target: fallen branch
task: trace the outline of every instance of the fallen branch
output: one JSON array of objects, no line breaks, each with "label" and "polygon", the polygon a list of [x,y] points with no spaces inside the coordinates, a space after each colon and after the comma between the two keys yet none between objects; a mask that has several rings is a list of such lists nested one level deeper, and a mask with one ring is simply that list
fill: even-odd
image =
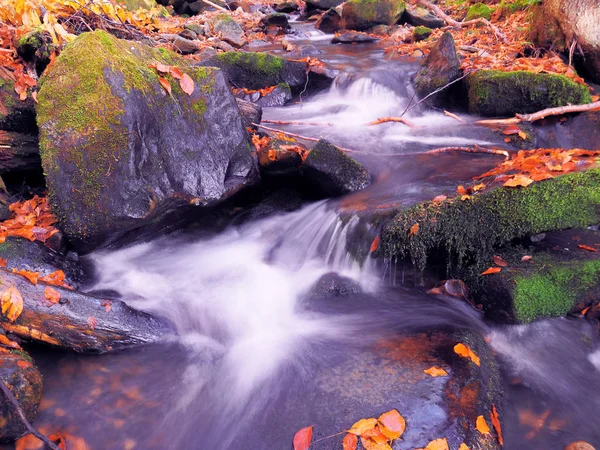
[{"label": "fallen branch", "polygon": [[411,109],[417,106],[422,103],[428,98],[445,89],[455,83],[463,79],[471,73],[473,71],[469,71],[458,78],[435,90],[429,94],[424,97],[416,103],[413,105],[408,104],[410,105],[404,110],[400,117],[404,117],[402,116]]},{"label": "fallen branch", "polygon": [[14,396],[10,390],[6,385],[3,380],[0,380],[0,388],[6,397],[15,409],[26,429],[37,438],[46,444],[50,449],[55,450],[59,450],[58,446],[55,444],[47,437],[35,429],[28,420],[25,415],[17,400]]},{"label": "fallen branch", "polygon": [[444,147],[431,150],[424,152],[426,154],[432,154],[450,152],[480,153],[489,154],[501,155],[508,159],[510,154],[505,150],[498,149],[492,148],[486,148],[475,145],[472,147]]},{"label": "fallen branch", "polygon": [[401,117],[387,117],[385,118],[380,118],[374,121],[367,124],[367,125],[371,126],[386,123],[392,122],[397,123],[401,123],[410,127],[411,128],[416,128],[417,126],[412,122],[408,120]]},{"label": "fallen branch", "polygon": [[[252,123],[253,126],[267,130],[276,133],[281,133],[288,136],[295,138],[309,141],[314,142],[318,142],[320,139],[304,136],[294,133],[288,132],[273,128],[258,124]],[[341,147],[337,147],[341,150],[347,152],[355,152],[355,150],[348,149]]]},{"label": "fallen branch", "polygon": [[459,22],[453,19],[444,12],[441,8],[427,0],[416,0],[417,4],[418,4],[429,10],[433,12],[439,17],[445,21],[448,25],[454,28],[460,28],[481,23],[491,28],[495,35],[503,42],[508,42],[507,38],[497,27],[492,24],[489,20],[482,18],[475,19],[464,22]]},{"label": "fallen branch", "polygon": [[459,122],[464,122],[466,121],[455,114],[452,113],[446,110],[444,110],[444,115],[452,118],[458,121]]},{"label": "fallen branch", "polygon": [[592,103],[577,105],[571,105],[549,108],[530,114],[516,114],[516,116],[512,118],[502,119],[487,119],[476,121],[475,124],[487,126],[506,125],[515,124],[523,122],[534,122],[543,119],[547,117],[579,112],[594,111],[600,110],[600,101]]},{"label": "fallen branch", "polygon": [[231,11],[218,5],[208,0],[200,0],[204,3],[219,10],[229,13]]},{"label": "fallen branch", "polygon": [[333,124],[329,122],[313,122],[291,121],[282,121],[264,119],[260,122],[265,123],[281,125],[295,125],[316,126],[333,126]]}]

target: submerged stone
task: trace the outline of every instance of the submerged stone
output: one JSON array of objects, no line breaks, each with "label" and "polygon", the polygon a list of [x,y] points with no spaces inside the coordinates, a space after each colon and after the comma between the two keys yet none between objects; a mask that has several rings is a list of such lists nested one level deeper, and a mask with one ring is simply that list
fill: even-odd
[{"label": "submerged stone", "polygon": [[406,5],[404,0],[349,0],[344,4],[342,14],[346,29],[365,30],[379,24],[390,25],[397,23],[404,11]]},{"label": "submerged stone", "polygon": [[[90,247],[131,228],[145,225],[159,214],[188,204],[211,205],[228,197],[257,180],[256,164],[237,106],[224,77],[218,69],[191,67],[186,60],[171,52],[117,39],[102,31],[83,34],[66,47],[40,82],[38,113],[41,155],[53,209],[59,218],[60,226],[73,243]],[[156,62],[176,66],[195,82],[192,95],[185,94],[174,77],[163,75],[173,91],[169,94],[160,83],[158,71],[148,66]]]},{"label": "submerged stone", "polygon": [[517,113],[533,113],[546,108],[562,106],[570,104],[583,104],[592,102],[587,85],[576,83],[567,77],[560,75],[535,73],[524,71],[505,72],[494,70],[482,70],[469,74],[466,78],[466,85],[468,90],[469,112],[485,116],[511,116]]}]

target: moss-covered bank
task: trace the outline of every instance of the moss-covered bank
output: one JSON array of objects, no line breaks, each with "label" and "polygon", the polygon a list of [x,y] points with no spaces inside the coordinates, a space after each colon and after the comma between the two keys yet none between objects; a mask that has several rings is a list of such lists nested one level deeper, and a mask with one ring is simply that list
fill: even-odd
[{"label": "moss-covered bank", "polygon": [[[382,235],[382,247],[387,257],[409,257],[420,270],[424,269],[429,255],[436,250],[444,253],[460,266],[470,258],[480,261],[489,261],[495,247],[513,239],[548,231],[576,227],[584,227],[600,222],[600,169],[592,169],[585,172],[569,174],[530,185],[526,188],[498,188],[464,201],[458,198],[440,203],[429,202],[416,205],[398,213],[384,229]],[[411,235],[410,230],[415,224],[419,225],[417,233]]]}]

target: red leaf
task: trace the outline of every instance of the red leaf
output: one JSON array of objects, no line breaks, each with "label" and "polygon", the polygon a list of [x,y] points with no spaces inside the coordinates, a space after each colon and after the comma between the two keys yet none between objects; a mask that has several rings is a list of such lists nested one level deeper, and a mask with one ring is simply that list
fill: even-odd
[{"label": "red leaf", "polygon": [[370,252],[373,253],[378,249],[380,240],[379,235],[375,237],[371,244],[370,248]]},{"label": "red leaf", "polygon": [[586,245],[580,244],[579,243],[578,247],[585,250],[592,252],[597,252],[599,251],[595,248]]},{"label": "red leaf", "polygon": [[502,267],[507,267],[508,265],[509,264],[505,261],[499,256],[495,255],[494,257],[493,255],[493,260],[496,265]]},{"label": "red leaf", "polygon": [[347,433],[344,438],[342,442],[343,448],[343,450],[357,450],[358,438],[355,434]]},{"label": "red leaf", "polygon": [[194,87],[194,82],[190,76],[186,74],[183,74],[183,75],[179,82],[182,89],[187,95],[191,95],[194,91],[195,85]]},{"label": "red leaf", "polygon": [[307,450],[310,446],[312,438],[313,426],[309,426],[302,429],[297,432],[296,433],[293,439],[293,446],[294,450]]},{"label": "red leaf", "polygon": [[502,270],[501,267],[491,267],[489,268],[480,274],[483,275],[495,274],[501,271]]},{"label": "red leaf", "polygon": [[180,80],[183,76],[183,74],[179,68],[175,66],[171,66],[173,67],[170,67],[170,73],[173,78]]},{"label": "red leaf", "polygon": [[159,78],[159,82],[162,87],[171,95],[171,87],[170,83],[166,78],[160,77]]},{"label": "red leaf", "polygon": [[409,236],[413,236],[417,234],[419,229],[419,225],[420,224],[416,223],[410,228],[409,235]]}]

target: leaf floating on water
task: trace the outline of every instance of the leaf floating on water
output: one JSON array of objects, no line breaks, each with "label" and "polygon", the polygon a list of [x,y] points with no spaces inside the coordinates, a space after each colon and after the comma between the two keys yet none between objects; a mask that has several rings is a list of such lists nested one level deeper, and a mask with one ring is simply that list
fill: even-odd
[{"label": "leaf floating on water", "polygon": [[502,269],[501,267],[491,267],[489,268],[480,274],[481,275],[486,275],[499,273]]},{"label": "leaf floating on water", "polygon": [[494,404],[492,404],[491,418],[493,427],[496,432],[498,440],[498,442],[502,447],[503,445],[503,439],[499,417],[497,410]]},{"label": "leaf floating on water", "polygon": [[420,224],[416,223],[410,228],[409,232],[409,236],[413,236],[417,234],[419,230],[419,225]]},{"label": "leaf floating on water", "polygon": [[357,448],[358,442],[358,438],[355,434],[347,433],[344,437],[342,443],[343,446],[343,450],[356,450]]},{"label": "leaf floating on water", "polygon": [[372,242],[370,248],[370,253],[373,253],[378,249],[379,245],[380,239],[379,235],[377,235]]},{"label": "leaf floating on water", "polygon": [[378,423],[377,419],[373,418],[365,418],[367,419],[362,419],[358,421],[354,424],[352,426],[347,432],[360,436],[369,430],[373,429]]},{"label": "leaf floating on water", "polygon": [[596,248],[589,246],[581,244],[579,244],[578,247],[579,248],[592,252],[598,252],[598,250]]},{"label": "leaf floating on water", "polygon": [[392,440],[397,439],[402,435],[406,427],[406,423],[403,417],[397,410],[393,409],[381,415],[378,419],[380,425],[381,431],[387,438]]},{"label": "leaf floating on water", "polygon": [[454,349],[455,353],[462,357],[468,358],[478,366],[480,366],[480,359],[467,345],[460,343],[459,343],[454,346]]},{"label": "leaf floating on water", "polygon": [[424,372],[425,373],[433,377],[448,376],[448,373],[443,369],[436,367],[430,367],[429,369],[425,369]]},{"label": "leaf floating on water", "polygon": [[449,448],[448,443],[446,438],[440,438],[432,441],[423,449],[416,449],[419,450],[449,450]]},{"label": "leaf floating on water", "polygon": [[302,429],[296,432],[293,439],[293,446],[294,450],[308,450],[310,446],[312,440],[313,426],[309,426]]},{"label": "leaf floating on water", "polygon": [[55,289],[51,287],[47,286],[46,288],[45,286],[44,292],[45,298],[53,304],[57,304],[60,300],[61,296],[60,292]]},{"label": "leaf floating on water", "polygon": [[159,77],[159,82],[160,84],[170,96],[172,92],[170,82],[165,78],[163,77]]},{"label": "leaf floating on water", "polygon": [[188,75],[187,74],[183,74],[183,75],[179,81],[181,89],[189,96],[194,92],[195,87],[193,79]]},{"label": "leaf floating on water", "polygon": [[21,314],[23,310],[23,300],[21,295],[19,291],[16,287],[12,286],[4,291],[0,299],[0,302],[2,313],[10,322],[14,322]]},{"label": "leaf floating on water", "polygon": [[379,443],[372,440],[368,438],[362,437],[361,438],[361,442],[365,450],[393,450],[389,445],[387,442]]},{"label": "leaf floating on water", "polygon": [[494,257],[493,255],[493,260],[496,265],[502,267],[507,267],[508,265],[508,263],[502,259],[502,257],[495,255]]},{"label": "leaf floating on water", "polygon": [[490,433],[490,429],[483,415],[481,415],[477,417],[476,422],[476,429],[481,433],[485,435],[489,435]]}]

